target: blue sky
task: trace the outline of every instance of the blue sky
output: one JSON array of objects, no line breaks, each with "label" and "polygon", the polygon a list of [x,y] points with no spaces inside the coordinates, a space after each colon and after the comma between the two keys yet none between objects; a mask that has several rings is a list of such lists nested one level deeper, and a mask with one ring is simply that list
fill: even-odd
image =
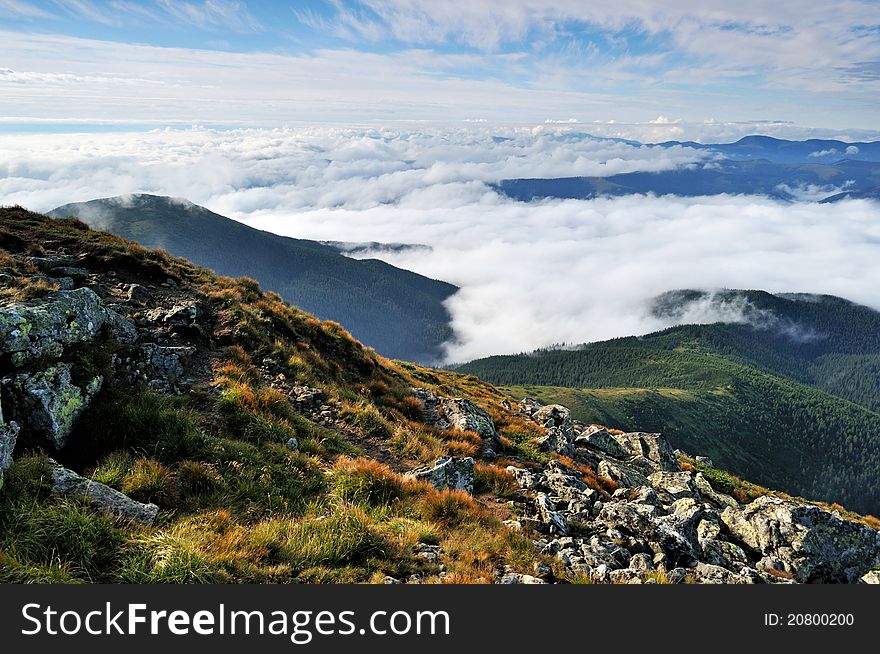
[{"label": "blue sky", "polygon": [[876,130],[880,122],[880,5],[876,0],[843,0],[832,3],[749,0],[671,0],[661,3],[644,0],[507,0],[430,0],[307,0],[303,2],[249,2],[230,0],[0,0],[0,128],[5,132],[52,124],[153,126],[191,124],[265,126],[322,122],[354,124],[416,120],[539,123],[550,120],[631,124],[777,121],[830,130]]}]

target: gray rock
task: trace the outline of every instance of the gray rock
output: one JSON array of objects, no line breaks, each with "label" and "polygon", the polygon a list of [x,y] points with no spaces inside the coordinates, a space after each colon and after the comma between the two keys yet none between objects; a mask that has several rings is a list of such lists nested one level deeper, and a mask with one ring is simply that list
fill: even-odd
[{"label": "gray rock", "polygon": [[38,358],[60,356],[66,346],[94,339],[99,333],[108,317],[108,311],[97,294],[86,287],[74,290],[54,292],[34,301],[9,305],[0,309],[0,353],[10,354],[12,363],[17,366]]},{"label": "gray rock", "polygon": [[71,378],[71,364],[59,364],[35,373],[25,373],[3,381],[4,398],[7,403],[10,414],[23,428],[41,437],[56,450],[64,447],[78,417],[87,408],[95,394],[101,389],[103,377],[95,377],[84,389],[74,385]]},{"label": "gray rock", "polygon": [[535,499],[535,504],[538,514],[538,519],[553,533],[564,535],[569,534],[569,528],[567,522],[557,510],[555,505],[546,493],[539,493]]},{"label": "gray rock", "polygon": [[140,346],[139,362],[148,368],[156,381],[160,382],[159,386],[166,388],[175,384],[183,375],[186,361],[196,352],[196,348],[187,346],[166,346],[153,343],[145,343]]},{"label": "gray rock", "polygon": [[709,467],[714,468],[714,464],[712,460],[708,457],[702,456],[696,456],[695,459],[696,462]]},{"label": "gray rock", "polygon": [[629,563],[629,568],[642,573],[653,571],[654,569],[653,557],[645,553],[639,553],[633,555]]},{"label": "gray rock", "polygon": [[658,433],[632,432],[613,436],[623,449],[633,456],[642,456],[654,464],[656,470],[674,472],[680,471],[680,465],[670,445],[663,435]]},{"label": "gray rock", "polygon": [[709,500],[719,508],[723,509],[727,507],[739,508],[739,503],[733,498],[728,495],[716,491],[702,473],[697,473],[694,477],[694,484],[699,491],[703,499]]},{"label": "gray rock", "polygon": [[648,478],[653,488],[659,492],[665,493],[674,499],[687,498],[700,498],[699,493],[690,472],[665,472],[661,471],[651,474]]},{"label": "gray rock", "polygon": [[607,430],[597,428],[593,430],[589,429],[576,437],[574,442],[575,446],[588,447],[602,451],[612,457],[620,459],[626,458],[629,454],[614,438]]},{"label": "gray rock", "polygon": [[512,572],[506,573],[498,579],[497,583],[505,585],[536,584],[546,584],[547,582],[542,579],[531,575]]},{"label": "gray rock", "polygon": [[139,284],[131,284],[127,286],[126,291],[127,299],[133,304],[140,306],[144,306],[152,302],[153,296],[149,289]]},{"label": "gray rock", "polygon": [[513,466],[508,466],[506,470],[514,475],[519,486],[523,489],[530,490],[535,489],[547,482],[545,476],[541,473],[536,473],[526,469]]},{"label": "gray rock", "polygon": [[569,457],[573,455],[575,451],[574,444],[574,437],[572,431],[566,431],[559,427],[552,426],[547,428],[545,434],[537,440],[537,444],[540,450],[547,452],[555,452]]},{"label": "gray rock", "polygon": [[50,459],[49,462],[53,479],[53,490],[58,494],[88,499],[92,506],[116,518],[127,520],[141,524],[150,525],[155,521],[159,508],[154,504],[145,504],[135,501],[124,494],[103,484],[83,477]]},{"label": "gray rock", "polygon": [[295,452],[299,451],[298,441],[296,438],[292,437],[286,441],[286,446],[290,451]]},{"label": "gray rock", "polygon": [[688,516],[682,516],[672,519],[668,516],[660,516],[655,506],[625,502],[610,502],[604,504],[598,519],[605,524],[656,543],[665,555],[675,564],[686,566],[691,564],[696,559],[693,545],[687,535],[682,533],[688,526]]},{"label": "gray rock", "polygon": [[543,406],[535,411],[531,416],[534,421],[545,428],[555,427],[559,428],[564,432],[573,436],[573,426],[571,412],[568,408],[557,404]]},{"label": "gray rock", "polygon": [[0,405],[0,486],[2,486],[3,477],[5,472],[11,464],[18,434],[20,430],[19,425],[15,422],[6,423],[3,416],[2,405]]},{"label": "gray rock", "polygon": [[452,428],[459,431],[471,431],[477,433],[484,439],[499,439],[493,420],[489,414],[469,400],[461,398],[440,398],[438,408],[438,418],[445,419]]},{"label": "gray rock", "polygon": [[723,511],[721,518],[731,533],[747,547],[760,555],[775,557],[782,561],[795,580],[802,583],[815,582],[825,583],[838,582],[855,583],[867,572],[880,564],[880,532],[863,525],[842,519],[832,513],[816,507],[765,495],[740,509],[729,507]]},{"label": "gray rock", "polygon": [[469,493],[473,493],[474,477],[474,461],[472,457],[461,458],[446,456],[437,459],[433,466],[426,466],[407,472],[406,476],[426,481],[439,490],[459,490]]},{"label": "gray rock", "polygon": [[646,476],[639,471],[623,463],[606,459],[602,459],[598,464],[596,470],[598,475],[609,478],[616,482],[622,488],[630,488],[642,486],[649,486],[650,484]]}]

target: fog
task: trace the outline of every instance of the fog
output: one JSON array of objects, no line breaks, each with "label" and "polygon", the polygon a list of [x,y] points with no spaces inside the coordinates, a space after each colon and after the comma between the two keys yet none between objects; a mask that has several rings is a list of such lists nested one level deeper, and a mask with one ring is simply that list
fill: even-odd
[{"label": "fog", "polygon": [[590,138],[574,130],[543,126],[535,129],[357,130],[334,129],[209,131],[201,129],[118,135],[4,137],[0,157],[0,201],[44,211],[64,203],[126,193],[148,192],[185,198],[260,229],[297,237],[336,241],[416,243],[431,247],[400,251],[358,252],[462,287],[448,302],[457,338],[446,350],[450,363],[490,354],[526,351],[553,344],[583,342],[652,331],[679,322],[741,321],[741,306],[706,303],[673,318],[651,316],[649,299],[677,288],[746,288],[780,292],[830,293],[880,308],[880,205],[864,200],[823,205],[807,200],[790,205],[755,196],[671,197],[635,196],[611,199],[517,203],[495,193],[490,184],[506,177],[606,175],[635,170],[663,170],[679,165],[704,165],[706,155],[686,148],[660,149]]}]

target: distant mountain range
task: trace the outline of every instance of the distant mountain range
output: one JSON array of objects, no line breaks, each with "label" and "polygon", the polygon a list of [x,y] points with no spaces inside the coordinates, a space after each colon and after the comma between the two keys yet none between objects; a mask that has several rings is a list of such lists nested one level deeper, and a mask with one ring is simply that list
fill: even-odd
[{"label": "distant mountain range", "polygon": [[[636,194],[695,196],[722,194],[758,194],[784,201],[804,200],[834,202],[845,199],[880,199],[880,141],[851,143],[835,140],[817,140],[793,141],[754,135],[729,144],[703,144],[691,141],[669,141],[654,145],[662,147],[683,146],[715,154],[710,160],[659,172],[636,172],[600,177],[526,178],[505,179],[494,185],[496,190],[516,200],[525,202],[550,198],[563,199],[579,199]],[[637,142],[625,141],[634,146],[643,145]]]},{"label": "distant mountain range", "polygon": [[800,141],[785,140],[761,135],[750,135],[733,143],[721,144],[703,144],[690,141],[684,142],[672,141],[656,144],[667,147],[677,145],[716,152],[729,159],[740,160],[763,160],[775,163],[833,163],[846,159],[874,162],[880,162],[880,141],[872,142],[846,142],[837,140],[811,139]]},{"label": "distant mountain range", "polygon": [[674,445],[692,453],[709,455],[715,462],[736,473],[811,498],[832,498],[867,512],[880,512],[880,321],[880,312],[835,297],[810,295],[774,295],[759,291],[725,291],[708,295],[702,291],[679,291],[659,297],[652,308],[657,315],[685,315],[689,303],[707,301],[742,306],[741,322],[678,326],[653,334],[584,345],[571,350],[549,350],[520,355],[488,357],[455,368],[507,387],[510,393],[568,405],[580,420],[617,425],[626,430],[663,431]]},{"label": "distant mountain range", "polygon": [[[441,344],[451,337],[450,318],[443,302],[458,290],[455,286],[400,269],[375,259],[356,260],[343,255],[340,251],[364,251],[364,244],[328,243],[284,237],[255,229],[186,201],[160,196],[142,194],[67,204],[48,213],[53,217],[76,216],[93,227],[103,229],[151,248],[161,248],[226,276],[255,278],[265,288],[277,292],[287,301],[321,318],[339,322],[357,338],[386,356],[421,362],[435,361],[441,356]],[[391,248],[410,247],[392,243]]]},{"label": "distant mountain range", "polygon": [[740,161],[724,159],[700,163],[660,172],[633,172],[604,177],[577,177],[538,179],[510,179],[501,181],[494,187],[500,192],[514,199],[525,202],[549,198],[566,199],[589,199],[602,196],[620,196],[651,193],[659,195],[698,196],[721,194],[750,194],[763,195],[783,201],[792,201],[804,198],[825,200],[842,199],[842,195],[849,197],[876,197],[880,188],[880,163],[850,160],[842,160],[835,163],[774,163],[766,160]]}]

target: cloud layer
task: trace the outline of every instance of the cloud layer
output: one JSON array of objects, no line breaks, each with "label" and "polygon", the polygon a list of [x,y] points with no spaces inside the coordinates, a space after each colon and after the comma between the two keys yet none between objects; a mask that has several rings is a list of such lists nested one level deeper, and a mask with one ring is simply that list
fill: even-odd
[{"label": "cloud layer", "polygon": [[[449,361],[460,361],[487,354],[524,351],[557,343],[574,343],[645,332],[668,326],[669,320],[650,316],[649,299],[673,288],[758,288],[774,292],[831,293],[880,308],[880,210],[875,202],[849,201],[826,205],[804,202],[787,206],[764,198],[741,196],[689,198],[638,196],[588,201],[513,202],[495,193],[489,184],[502,178],[610,174],[632,170],[659,170],[700,161],[705,155],[686,148],[660,149],[590,138],[572,129],[549,126],[518,130],[477,126],[466,129],[383,130],[314,128],[298,130],[168,131],[121,135],[4,137],[0,150],[0,197],[5,204],[18,203],[40,211],[73,201],[144,191],[186,198],[251,225],[285,235],[326,240],[401,242],[429,244],[433,249],[375,253],[391,263],[462,286],[449,303],[459,341],[449,345]],[[697,306],[687,320],[712,320],[719,316]]]}]

